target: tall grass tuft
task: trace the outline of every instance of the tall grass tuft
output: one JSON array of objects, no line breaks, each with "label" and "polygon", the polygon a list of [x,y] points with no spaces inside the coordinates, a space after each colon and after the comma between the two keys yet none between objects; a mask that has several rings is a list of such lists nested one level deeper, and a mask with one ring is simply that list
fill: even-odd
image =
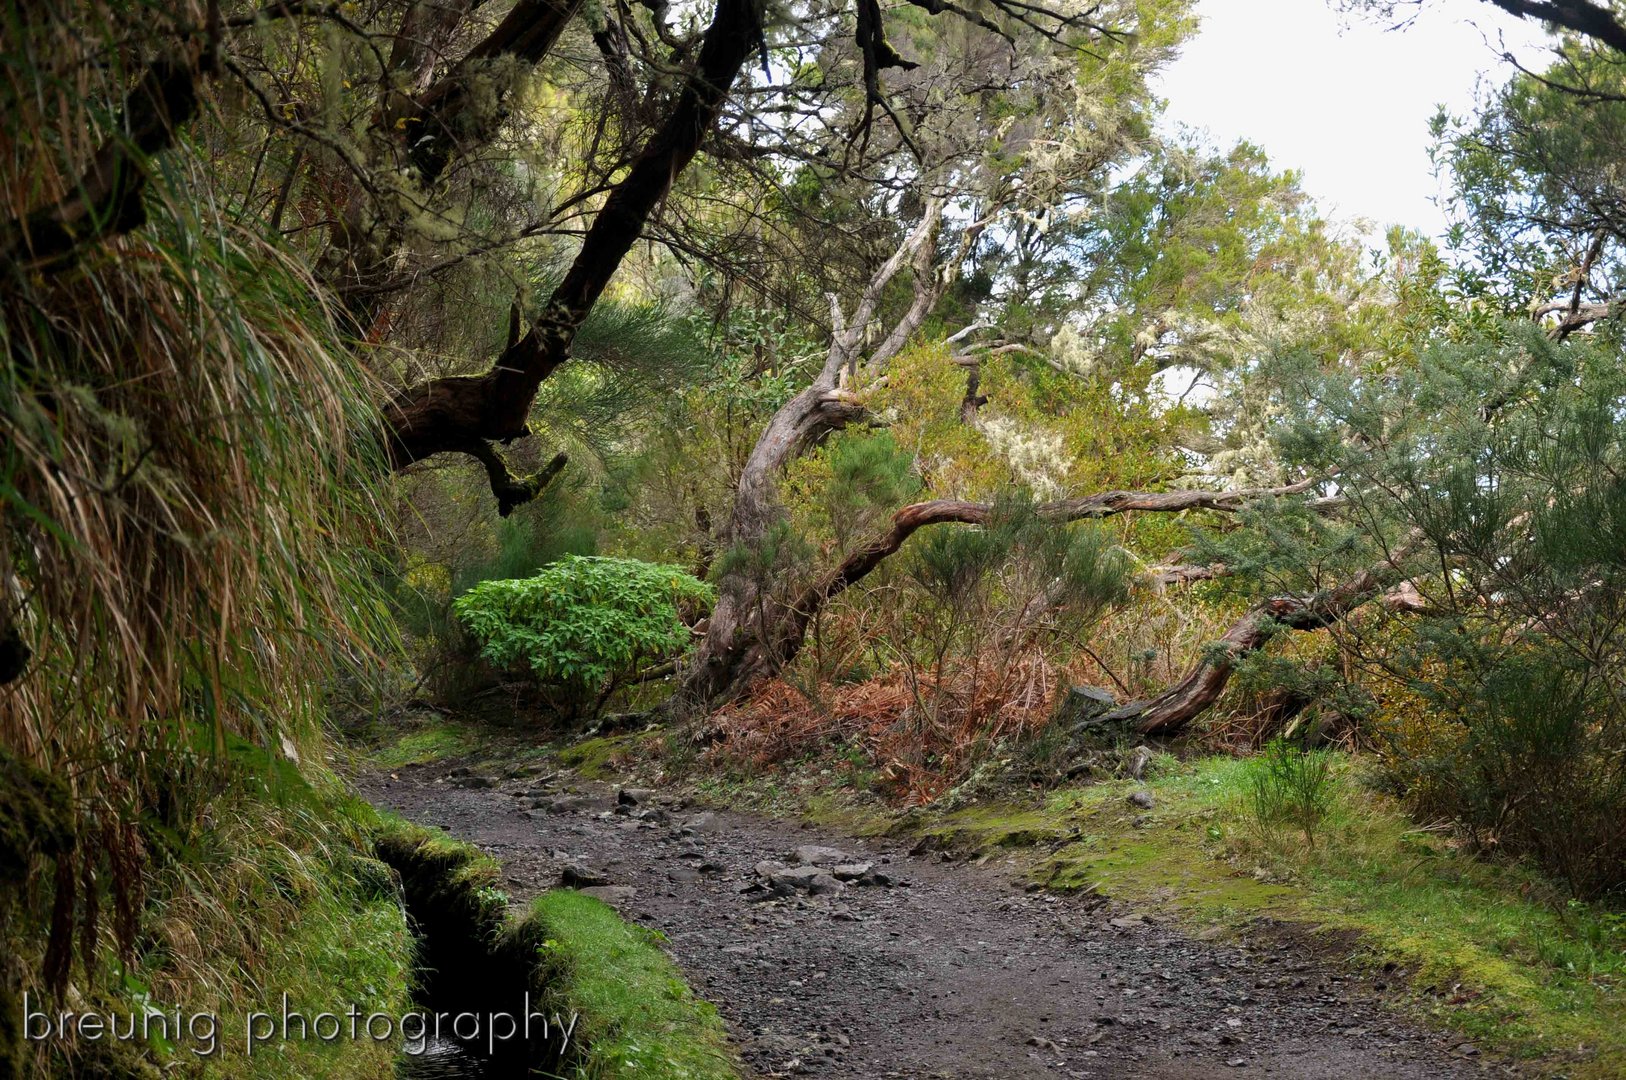
[{"label": "tall grass tuft", "polygon": [[[101,893],[111,891],[119,946],[128,954],[158,849],[181,842],[221,789],[207,778],[176,784],[168,760],[205,734],[204,774],[234,737],[295,761],[316,744],[320,681],[336,658],[361,658],[385,629],[366,560],[377,539],[369,388],[305,269],[274,240],[235,220],[215,198],[219,180],[182,131],[180,146],[145,161],[144,228],[83,247],[72,261],[43,267],[12,259],[0,270],[0,630],[11,630],[31,656],[21,675],[0,688],[0,747],[69,783],[80,843],[56,866],[45,975],[60,990],[77,959],[87,970],[97,965]],[[195,39],[209,12],[185,1],[163,5],[87,4],[59,14],[0,12],[8,61],[0,81],[0,213],[10,225],[72,193],[103,141],[117,138],[122,97],[150,57]],[[27,927],[0,926],[15,941]]]},{"label": "tall grass tuft", "polygon": [[1330,751],[1306,749],[1280,738],[1269,743],[1261,755],[1249,763],[1247,790],[1249,808],[1255,823],[1267,828],[1288,825],[1301,830],[1308,848],[1315,849],[1317,831],[1332,810],[1335,779],[1332,771],[1333,759]]}]

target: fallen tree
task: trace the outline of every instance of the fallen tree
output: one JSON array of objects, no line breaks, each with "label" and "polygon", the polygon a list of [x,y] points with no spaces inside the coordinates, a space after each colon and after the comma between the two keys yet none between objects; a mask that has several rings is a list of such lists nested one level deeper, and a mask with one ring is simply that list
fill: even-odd
[{"label": "fallen tree", "polygon": [[[813,619],[831,600],[875,571],[920,529],[945,524],[985,526],[997,511],[993,503],[950,500],[932,500],[903,507],[894,514],[888,529],[866,541],[838,565],[801,590],[792,602],[771,610],[763,603],[729,612],[730,623],[720,632],[715,612],[704,646],[689,667],[685,683],[695,703],[708,704],[740,697],[750,686],[784,667],[798,655]],[[1313,478],[1282,486],[1225,491],[1183,490],[1160,492],[1113,491],[1038,504],[1032,511],[1042,519],[1059,525],[1137,512],[1166,513],[1201,511],[1233,513],[1267,499],[1298,496],[1312,492],[1324,480]],[[1337,501],[1316,497],[1309,500],[1311,507],[1329,511]]]},{"label": "fallen tree", "polygon": [[1368,602],[1380,599],[1399,609],[1416,604],[1416,590],[1407,588],[1402,564],[1420,540],[1415,535],[1384,560],[1331,587],[1302,596],[1271,597],[1255,605],[1205,651],[1181,679],[1155,698],[1130,703],[1108,712],[1100,719],[1149,735],[1173,735],[1217,702],[1241,660],[1265,646],[1279,631],[1310,631],[1328,628]]}]

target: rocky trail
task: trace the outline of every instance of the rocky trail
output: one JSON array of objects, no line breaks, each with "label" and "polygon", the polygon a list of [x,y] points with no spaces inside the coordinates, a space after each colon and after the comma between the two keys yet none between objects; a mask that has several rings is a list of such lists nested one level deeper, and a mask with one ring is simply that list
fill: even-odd
[{"label": "rocky trail", "polygon": [[759,1075],[970,1080],[1057,1078],[1445,1078],[1512,1075],[1457,1037],[1426,1031],[1398,1017],[1390,1003],[1399,974],[1356,976],[1320,959],[1302,936],[1265,926],[1239,940],[1204,941],[1182,934],[1156,915],[1093,899],[1034,892],[996,868],[957,864],[938,854],[911,854],[901,841],[876,842],[823,834],[799,823],[694,807],[656,792],[619,790],[569,777],[504,779],[442,764],[363,778],[361,788],[376,804],[479,845],[504,863],[509,890],[519,899],[562,883],[595,891],[636,922],[660,930],[697,993],[714,1003],[728,1022],[746,1064]]}]

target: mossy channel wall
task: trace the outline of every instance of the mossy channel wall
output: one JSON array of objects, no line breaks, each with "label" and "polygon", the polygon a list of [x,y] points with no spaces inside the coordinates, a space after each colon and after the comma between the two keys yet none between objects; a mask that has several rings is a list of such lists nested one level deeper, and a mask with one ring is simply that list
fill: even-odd
[{"label": "mossy channel wall", "polygon": [[[499,865],[473,847],[418,827],[391,821],[375,837],[376,856],[400,875],[406,912],[419,940],[416,1000],[427,1015],[441,1014],[441,1035],[452,1036],[458,1014],[474,1014],[482,1022],[477,1038],[460,1040],[471,1053],[488,1057],[488,1076],[562,1075],[580,1060],[580,1049],[567,1036],[572,1016],[558,989],[562,980],[549,963],[545,929],[537,919],[510,919],[507,896],[498,889]],[[512,1017],[520,1032],[505,1039],[506,1021],[488,1027],[494,1016]]]}]

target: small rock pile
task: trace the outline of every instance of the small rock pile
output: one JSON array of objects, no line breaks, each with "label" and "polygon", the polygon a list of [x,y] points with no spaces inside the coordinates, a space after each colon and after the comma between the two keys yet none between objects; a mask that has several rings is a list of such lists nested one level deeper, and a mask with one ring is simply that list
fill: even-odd
[{"label": "small rock pile", "polygon": [[765,860],[756,864],[753,879],[740,891],[756,900],[791,896],[801,893],[816,897],[839,895],[847,886],[870,887],[890,887],[896,883],[889,875],[876,869],[872,862],[857,860],[846,852],[836,848],[818,845],[804,845],[796,848],[785,861]]}]

